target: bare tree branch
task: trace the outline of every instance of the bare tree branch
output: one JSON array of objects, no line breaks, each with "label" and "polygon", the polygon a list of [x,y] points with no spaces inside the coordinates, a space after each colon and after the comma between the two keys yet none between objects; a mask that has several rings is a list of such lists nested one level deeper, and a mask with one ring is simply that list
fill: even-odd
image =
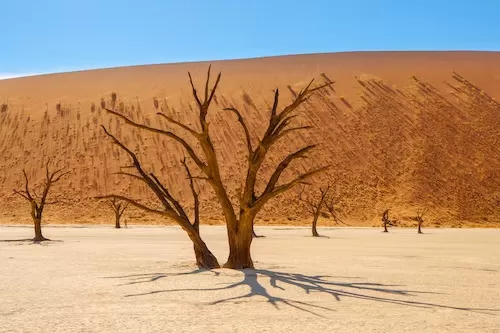
[{"label": "bare tree branch", "polygon": [[199,107],[202,107],[202,103],[199,98],[197,92],[197,91],[194,85],[191,74],[189,71],[188,74],[190,82],[192,89],[192,93]]},{"label": "bare tree branch", "polygon": [[25,193],[26,192],[22,192],[17,190],[13,190],[14,193],[21,196],[27,200],[30,201],[33,200],[29,198]]},{"label": "bare tree branch", "polygon": [[339,201],[334,198],[333,198],[329,200],[325,200],[324,204],[330,214],[332,218],[337,224],[348,225],[347,223],[346,223],[340,218],[336,208],[334,207],[339,203],[337,202]]},{"label": "bare tree branch", "polygon": [[303,158],[305,154],[317,146],[315,145],[309,145],[289,155],[281,162],[279,164],[270,179],[262,195],[264,195],[273,191],[283,172],[289,165],[292,161],[299,158]]},{"label": "bare tree branch", "polygon": [[275,136],[273,143],[277,141],[283,137],[291,133],[291,132],[303,130],[307,130],[312,128],[312,126],[297,126],[299,127],[290,128],[282,131],[282,132]]},{"label": "bare tree branch", "polygon": [[123,172],[119,171],[121,172],[116,172],[111,174],[114,175],[122,175],[127,176],[132,178],[137,179],[144,182],[145,180],[145,179],[137,175],[131,173]]},{"label": "bare tree branch", "polygon": [[108,137],[109,136],[113,141],[113,142],[126,151],[133,161],[134,166],[148,186],[154,191],[158,198],[167,209],[172,207],[168,201],[165,197],[163,192],[149,175],[143,170],[141,165],[137,157],[134,152],[133,152],[118,140],[116,137],[109,133],[105,127],[101,125],[101,126]]},{"label": "bare tree branch", "polygon": [[207,166],[199,159],[194,150],[186,141],[177,135],[172,132],[159,129],[137,123],[131,120],[127,117],[119,113],[109,109],[105,108],[106,111],[122,119],[128,124],[138,128],[165,135],[173,139],[182,145],[190,156],[195,162],[202,170],[206,170]]},{"label": "bare tree branch", "polygon": [[316,203],[308,197],[303,194],[304,192],[304,188],[302,188],[298,196],[299,201],[303,202],[304,204],[304,206],[306,206],[310,213],[314,215],[315,214],[317,209],[318,209],[318,204]]},{"label": "bare tree branch", "polygon": [[119,211],[119,216],[121,217],[125,211],[128,207],[129,203],[127,202],[126,201],[125,205],[121,206],[121,211]]},{"label": "bare tree branch", "polygon": [[252,147],[250,134],[247,126],[241,114],[236,108],[232,107],[231,108],[227,108],[223,109],[226,111],[230,111],[236,114],[238,121],[243,129],[245,134],[245,138],[247,146],[248,153],[248,157],[250,160],[252,153],[253,155],[253,149]]},{"label": "bare tree branch", "polygon": [[159,180],[153,173],[150,173],[150,175],[154,180],[164,194],[167,200],[174,206],[176,211],[183,219],[188,220],[190,220],[189,219],[183,208],[177,200],[172,196],[168,190]]},{"label": "bare tree branch", "polygon": [[326,170],[332,166],[326,166],[316,169],[312,170],[303,174],[292,181],[279,186],[275,187],[271,192],[263,194],[256,200],[253,206],[260,207],[272,198],[273,198],[280,194],[285,192],[293,187],[298,184],[305,184],[305,181],[313,176]]},{"label": "bare tree branch", "polygon": [[194,183],[194,179],[188,166],[186,161],[186,157],[180,162],[182,163],[184,167],[190,183],[190,187],[192,194],[194,202],[194,218],[193,227],[195,227],[195,229],[199,230],[200,219],[199,212],[199,193],[195,190]]},{"label": "bare tree branch", "polygon": [[113,198],[121,200],[133,205],[134,206],[148,212],[158,214],[163,216],[172,217],[170,218],[176,219],[176,217],[171,215],[173,214],[169,212],[168,211],[151,208],[143,204],[142,204],[135,200],[124,196],[118,195],[105,195],[101,196],[94,197],[97,199],[109,199]]},{"label": "bare tree branch", "polygon": [[29,188],[29,183],[27,175],[24,169],[23,168],[23,173],[25,180],[25,193],[28,199],[32,201],[33,199],[30,193]]},{"label": "bare tree branch", "polygon": [[[208,100],[205,100],[205,104],[208,106],[211,102],[215,94],[217,88],[220,82],[221,77],[221,73],[219,72],[215,83],[212,89],[209,97]],[[208,88],[209,77],[207,77],[207,81],[206,88]],[[210,72],[210,65],[209,67],[209,74]],[[207,92],[207,89],[206,90]]]},{"label": "bare tree branch", "polygon": [[166,119],[167,121],[176,125],[187,131],[195,137],[198,138],[199,135],[200,134],[188,126],[180,122],[175,120],[169,116],[161,112],[159,112],[156,114]]}]

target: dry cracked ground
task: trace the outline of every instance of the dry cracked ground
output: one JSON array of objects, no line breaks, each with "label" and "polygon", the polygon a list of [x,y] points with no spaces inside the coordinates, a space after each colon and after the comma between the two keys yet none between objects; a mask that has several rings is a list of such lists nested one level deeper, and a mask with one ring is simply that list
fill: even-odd
[{"label": "dry cracked ground", "polygon": [[[500,229],[427,229],[425,235],[417,235],[415,229],[393,229],[386,235],[380,229],[362,228],[320,228],[321,238],[311,238],[307,228],[259,227],[257,232],[267,237],[256,239],[253,248],[257,270],[239,271],[226,270],[200,271],[193,266],[192,245],[178,227],[139,227],[117,230],[105,227],[68,227],[46,226],[44,235],[57,241],[38,245],[25,242],[0,242],[0,332],[316,332],[500,332]],[[227,254],[225,228],[217,226],[205,226],[201,231],[213,251],[222,262]],[[0,226],[0,240],[13,240],[31,237],[32,228]]]}]

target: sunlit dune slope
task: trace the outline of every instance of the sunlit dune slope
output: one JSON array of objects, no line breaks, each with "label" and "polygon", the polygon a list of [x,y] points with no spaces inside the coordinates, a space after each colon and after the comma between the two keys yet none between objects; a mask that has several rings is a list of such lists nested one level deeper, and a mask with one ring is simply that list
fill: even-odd
[{"label": "sunlit dune slope", "polygon": [[[390,208],[394,217],[409,225],[416,210],[428,208],[427,222],[437,225],[491,225],[500,222],[500,103],[500,52],[366,52],[291,56],[212,62],[212,71],[222,71],[222,79],[209,115],[211,130],[229,192],[235,196],[246,161],[243,133],[233,115],[221,110],[231,105],[240,108],[254,137],[262,135],[275,88],[281,89],[280,106],[284,105],[313,78],[319,83],[329,80],[336,82],[309,101],[300,111],[297,124],[312,125],[313,129],[283,139],[270,154],[258,185],[263,188],[275,165],[288,153],[307,144],[317,143],[318,147],[311,156],[292,165],[284,180],[316,166],[333,165],[327,173],[312,179],[312,188],[334,183],[344,221],[354,225],[378,225],[383,209]],[[13,189],[23,186],[22,172],[23,166],[34,183],[43,179],[43,165],[50,156],[53,166],[69,170],[71,175],[54,187],[51,195],[60,202],[47,208],[45,218],[49,223],[111,223],[112,213],[106,205],[93,199],[98,194],[124,194],[152,205],[156,204],[146,189],[135,180],[112,174],[131,162],[103,133],[99,125],[104,125],[137,153],[148,170],[155,173],[186,205],[191,205],[187,181],[178,164],[184,153],[180,146],[167,138],[131,128],[99,108],[101,99],[109,100],[112,92],[119,94],[116,108],[140,122],[163,128],[170,128],[189,139],[189,135],[157,118],[152,102],[154,97],[166,103],[165,112],[194,128],[198,125],[187,74],[189,70],[201,91],[209,63],[184,63],[117,68],[29,77],[0,81],[0,153],[0,221],[8,223],[29,223],[29,205],[13,194]],[[269,204],[259,216],[258,223],[307,223],[307,214],[297,202],[299,187]],[[208,184],[199,181],[204,223],[214,223],[220,218],[219,207]],[[131,210],[126,218],[131,223],[164,223],[160,218]]]}]

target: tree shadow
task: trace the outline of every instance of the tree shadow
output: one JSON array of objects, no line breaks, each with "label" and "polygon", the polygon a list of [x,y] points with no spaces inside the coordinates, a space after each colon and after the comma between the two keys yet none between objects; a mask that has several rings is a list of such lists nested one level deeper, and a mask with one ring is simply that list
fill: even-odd
[{"label": "tree shadow", "polygon": [[[208,305],[213,305],[225,303],[241,303],[249,299],[260,296],[277,309],[282,304],[320,317],[324,317],[316,312],[317,310],[336,311],[332,309],[301,300],[295,300],[271,295],[265,285],[268,280],[269,287],[283,291],[289,288],[296,288],[308,294],[314,293],[331,296],[337,301],[349,298],[381,303],[385,303],[418,308],[426,308],[447,309],[473,312],[491,315],[500,310],[483,308],[459,307],[421,301],[407,300],[400,298],[414,296],[421,294],[439,294],[434,292],[404,290],[400,286],[366,282],[343,282],[335,281],[331,279],[361,279],[357,277],[335,277],[323,275],[311,275],[274,271],[263,269],[240,270],[244,275],[242,280],[219,287],[207,288],[188,288],[157,290],[142,293],[128,294],[124,297],[136,297],[164,293],[196,291],[224,291],[236,289],[243,286],[250,290],[245,294],[237,295],[211,302]],[[130,285],[142,283],[151,283],[163,278],[209,273],[217,277],[225,270],[201,270],[197,269],[189,272],[177,273],[162,273],[138,274],[106,278],[123,279],[131,279],[133,280],[120,285]]]},{"label": "tree shadow", "polygon": [[305,237],[317,239],[321,238],[330,239],[331,237],[326,235],[320,234],[321,235],[313,236],[309,235]]},{"label": "tree shadow", "polygon": [[50,243],[63,242],[62,240],[53,240],[49,239],[39,240],[35,240],[32,238],[28,239],[22,239],[4,240],[0,240],[0,242],[11,243],[25,243],[40,244],[41,246],[42,242],[44,244]]}]

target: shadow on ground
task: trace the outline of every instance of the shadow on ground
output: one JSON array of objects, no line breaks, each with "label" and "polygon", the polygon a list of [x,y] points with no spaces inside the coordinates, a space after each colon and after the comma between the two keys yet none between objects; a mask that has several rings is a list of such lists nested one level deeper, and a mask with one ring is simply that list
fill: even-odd
[{"label": "shadow on ground", "polygon": [[[271,295],[270,291],[265,286],[269,280],[270,290],[278,289],[283,291],[292,287],[301,289],[305,294],[313,294],[330,295],[338,301],[347,298],[360,299],[365,301],[387,303],[420,308],[435,308],[468,311],[491,315],[495,314],[499,309],[459,307],[405,299],[403,298],[423,294],[437,294],[431,292],[413,291],[402,289],[401,286],[366,282],[343,282],[333,281],[333,279],[346,279],[359,280],[359,277],[337,277],[318,275],[306,275],[298,273],[293,273],[274,271],[263,269],[241,270],[243,274],[242,280],[221,287],[205,288],[192,288],[157,290],[141,293],[124,295],[127,297],[137,297],[155,294],[194,291],[221,291],[235,289],[243,286],[249,289],[248,293],[221,299],[208,304],[213,305],[227,303],[240,303],[255,297],[264,297],[266,301],[278,309],[280,304],[288,306],[322,317],[316,310],[336,311],[332,309],[301,300],[295,300]],[[130,280],[120,285],[130,285],[148,283],[152,283],[164,278],[185,276],[195,274],[211,274],[217,277],[224,270],[194,270],[189,272],[173,273],[161,273],[139,274],[111,277],[106,278]]]},{"label": "shadow on ground", "polygon": [[64,241],[60,240],[55,240],[47,239],[43,240],[25,239],[13,239],[11,240],[0,240],[0,242],[7,243],[16,243],[21,244],[28,243],[35,244],[46,245],[50,243],[61,243]]}]

